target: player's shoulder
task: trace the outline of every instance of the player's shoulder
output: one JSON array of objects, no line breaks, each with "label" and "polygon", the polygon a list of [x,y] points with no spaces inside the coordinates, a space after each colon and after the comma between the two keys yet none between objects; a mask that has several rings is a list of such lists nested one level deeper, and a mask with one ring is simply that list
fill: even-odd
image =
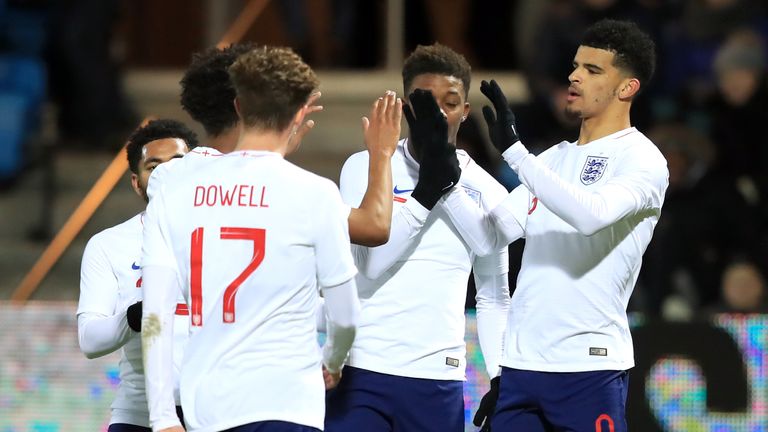
[{"label": "player's shoulder", "polygon": [[208,162],[224,155],[222,152],[210,147],[196,147],[180,158],[175,158],[168,161],[157,166],[150,175],[147,188],[147,194],[150,200],[167,184],[178,178],[183,178],[187,173],[195,171]]},{"label": "player's shoulder", "polygon": [[356,152],[352,154],[345,160],[345,164],[366,164],[370,158],[370,156],[367,150]]},{"label": "player's shoulder", "polygon": [[644,134],[632,127],[632,131],[623,137],[623,151],[625,155],[625,160],[637,163],[652,163],[666,166],[666,159],[656,145]]},{"label": "player's shoulder", "polygon": [[114,247],[116,245],[123,244],[127,241],[141,235],[143,226],[142,223],[143,212],[121,223],[103,230],[93,235],[88,242],[88,246]]},{"label": "player's shoulder", "polygon": [[181,158],[174,159],[159,166],[163,166],[168,165],[167,171],[172,172],[195,170],[199,168],[200,166],[224,156],[224,153],[210,147],[196,147]]},{"label": "player's shoulder", "polygon": [[[345,161],[344,166],[365,166],[367,170],[367,168],[370,157],[368,150],[361,150],[363,151],[356,152],[349,156]],[[404,138],[398,141],[395,151],[392,157],[393,160],[396,160],[404,158],[405,151],[406,139]]]},{"label": "player's shoulder", "polygon": [[338,188],[334,182],[327,178],[300,167],[286,160],[283,159],[285,175],[294,185],[311,190],[335,190],[338,194]]},{"label": "player's shoulder", "polygon": [[538,154],[537,157],[538,158],[545,160],[552,157],[557,154],[568,150],[568,149],[577,145],[576,141],[571,142],[571,141],[564,140],[560,142],[545,149]]}]

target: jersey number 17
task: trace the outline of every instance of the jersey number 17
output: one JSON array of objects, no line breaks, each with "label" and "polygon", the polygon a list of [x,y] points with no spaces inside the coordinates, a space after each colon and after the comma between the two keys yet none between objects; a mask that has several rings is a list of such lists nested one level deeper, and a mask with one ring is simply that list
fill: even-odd
[{"label": "jersey number 17", "polygon": [[[264,259],[265,240],[266,230],[258,228],[230,227],[220,227],[220,236],[221,240],[249,240],[253,242],[253,251],[251,260],[244,270],[228,285],[224,292],[223,299],[223,323],[235,323],[235,296],[240,285],[257,269]],[[202,326],[203,322],[202,317],[203,304],[202,287],[202,267],[204,227],[198,227],[191,233],[190,278],[191,310],[191,326]]]}]

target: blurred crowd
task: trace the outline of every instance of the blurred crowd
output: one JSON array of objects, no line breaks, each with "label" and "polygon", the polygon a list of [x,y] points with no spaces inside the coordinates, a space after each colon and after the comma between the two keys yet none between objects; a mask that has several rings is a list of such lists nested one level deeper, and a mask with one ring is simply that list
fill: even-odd
[{"label": "blurred crowd", "polygon": [[[768,264],[768,144],[761,128],[768,123],[768,89],[766,75],[768,48],[768,3],[758,0],[405,0],[404,30],[407,53],[418,45],[438,41],[464,54],[476,70],[520,71],[528,83],[530,97],[513,107],[525,145],[540,151],[563,140],[575,140],[578,127],[563,115],[571,63],[581,34],[588,25],[603,17],[634,20],[657,41],[658,63],[655,79],[634,105],[632,116],[636,126],[656,143],[669,161],[670,184],[661,218],[645,258],[630,309],[656,318],[693,319],[715,311],[766,312],[765,277]],[[95,148],[110,134],[124,134],[138,119],[123,93],[111,37],[119,16],[119,0],[5,0],[0,2],[0,163],[0,185],[16,177],[24,165],[24,143],[39,124],[39,110],[47,96],[57,107],[59,133],[63,140]],[[374,68],[382,65],[384,0],[369,3],[346,0],[286,0],[275,3],[290,43],[316,68]],[[518,181],[485,140],[483,119],[471,118],[460,130],[461,146],[510,190]],[[522,244],[511,244],[511,281],[513,287]]]}]

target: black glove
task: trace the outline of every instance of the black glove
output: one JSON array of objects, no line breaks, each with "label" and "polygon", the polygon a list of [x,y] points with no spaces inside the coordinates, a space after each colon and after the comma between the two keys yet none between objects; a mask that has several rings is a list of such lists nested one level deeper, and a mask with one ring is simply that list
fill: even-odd
[{"label": "black glove", "polygon": [[140,301],[131,305],[127,308],[126,317],[127,322],[129,326],[133,331],[137,332],[141,332],[142,310],[142,301]]},{"label": "black glove", "polygon": [[473,424],[476,426],[482,426],[480,432],[491,432],[491,420],[495,410],[499,394],[499,389],[500,377],[496,377],[490,380],[490,390],[483,396],[473,419]]},{"label": "black glove", "polygon": [[448,128],[447,121],[430,91],[417,88],[409,97],[410,105],[403,105],[404,115],[409,125],[410,131],[410,137],[418,154],[420,165],[418,181],[411,196],[426,208],[431,210],[443,194],[447,193],[458,182],[461,172],[456,155],[455,148],[448,143]]},{"label": "black glove", "polygon": [[484,106],[482,111],[487,124],[491,141],[496,148],[502,153],[515,143],[520,140],[517,133],[515,121],[515,117],[510,108],[506,98],[503,92],[494,79],[487,83],[484,79],[481,83],[480,90],[493,104],[493,109],[489,106]]}]

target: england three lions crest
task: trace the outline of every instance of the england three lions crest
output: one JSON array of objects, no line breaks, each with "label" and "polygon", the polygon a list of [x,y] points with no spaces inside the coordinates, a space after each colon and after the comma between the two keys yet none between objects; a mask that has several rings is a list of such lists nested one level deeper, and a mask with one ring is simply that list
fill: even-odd
[{"label": "england three lions crest", "polygon": [[608,158],[606,157],[588,156],[580,176],[582,184],[590,185],[598,181],[602,177],[606,167]]}]

